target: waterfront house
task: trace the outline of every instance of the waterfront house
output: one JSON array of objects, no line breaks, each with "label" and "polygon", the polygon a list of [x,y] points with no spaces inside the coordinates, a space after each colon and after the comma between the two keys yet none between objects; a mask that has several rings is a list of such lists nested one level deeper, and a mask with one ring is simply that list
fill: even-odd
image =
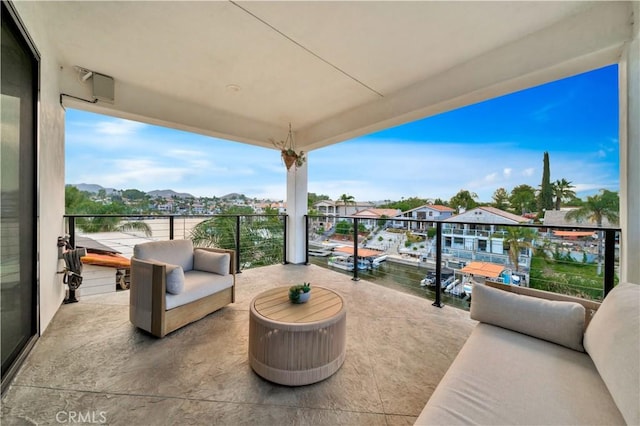
[{"label": "waterfront house", "polygon": [[[397,219],[409,219],[425,221],[441,221],[447,219],[455,214],[455,210],[447,206],[431,204],[427,204],[408,210],[395,216]],[[427,222],[413,222],[401,221],[396,223],[399,227],[406,228],[416,233],[426,233],[429,227],[433,228],[436,224]]]},{"label": "waterfront house", "polygon": [[353,215],[362,210],[375,207],[374,203],[355,201],[346,203],[341,200],[322,200],[313,204],[313,209],[315,209],[319,215],[325,217],[314,219],[314,221],[318,222],[317,225],[326,227],[326,224],[335,225],[337,216],[344,217]]},{"label": "waterfront house", "polygon": [[[533,223],[532,219],[517,215],[493,207],[481,206],[443,220],[443,244],[444,250],[455,258],[457,263],[465,259],[485,261],[502,264],[509,263],[508,248],[504,242],[505,230],[499,225],[512,225]],[[525,268],[529,267],[531,254],[529,250],[524,250],[518,262]]]},{"label": "waterfront house", "polygon": [[[576,208],[567,207],[560,210],[547,210],[544,215],[542,224],[549,226],[597,226],[596,222],[588,218],[584,218],[580,220],[574,219],[567,219],[565,215]],[[606,217],[602,217],[602,227],[610,227],[618,224],[611,224]]]},{"label": "waterfront house", "polygon": [[370,230],[378,226],[383,228],[389,223],[391,218],[397,216],[400,211],[399,209],[389,209],[367,208],[357,212],[349,217],[353,219],[359,219],[359,223],[364,225],[366,229]]}]

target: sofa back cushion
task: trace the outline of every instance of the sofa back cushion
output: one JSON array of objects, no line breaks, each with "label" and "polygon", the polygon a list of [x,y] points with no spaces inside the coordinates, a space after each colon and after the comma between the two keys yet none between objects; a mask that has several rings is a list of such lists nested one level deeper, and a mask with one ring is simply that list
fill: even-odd
[{"label": "sofa back cushion", "polygon": [[584,330],[585,310],[583,306],[577,303],[571,302],[545,300],[534,297],[515,294],[480,284],[474,284],[470,313],[471,318],[486,323],[494,325],[548,341],[579,351],[584,352],[582,343]]},{"label": "sofa back cushion", "polygon": [[133,257],[145,260],[154,259],[164,263],[174,264],[181,266],[184,272],[189,271],[193,269],[193,245],[191,240],[170,240],[166,241],[158,241],[139,244],[134,246]]},{"label": "sofa back cushion", "polygon": [[629,283],[621,283],[611,291],[595,314],[586,330],[584,338],[584,345],[587,352],[590,356],[624,418],[628,425],[640,425],[640,285]]}]

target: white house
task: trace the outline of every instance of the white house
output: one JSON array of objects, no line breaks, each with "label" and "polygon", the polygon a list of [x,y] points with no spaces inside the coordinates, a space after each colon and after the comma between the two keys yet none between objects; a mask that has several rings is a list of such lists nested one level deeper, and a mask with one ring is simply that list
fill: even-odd
[{"label": "white house", "polygon": [[[452,216],[455,212],[455,210],[449,207],[441,205],[426,204],[403,212],[395,216],[395,218],[402,219],[408,219],[424,221],[442,221]],[[410,222],[402,221],[396,223],[403,227],[416,232],[426,232],[429,227],[433,227],[433,224],[426,222]]]}]

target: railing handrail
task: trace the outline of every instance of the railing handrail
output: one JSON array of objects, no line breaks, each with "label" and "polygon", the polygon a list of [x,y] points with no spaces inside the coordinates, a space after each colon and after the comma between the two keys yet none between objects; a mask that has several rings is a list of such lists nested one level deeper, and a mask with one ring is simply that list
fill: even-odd
[{"label": "railing handrail", "polygon": [[[598,231],[602,230],[621,231],[621,227],[607,226],[600,227],[591,225],[559,225],[532,223],[504,224],[502,223],[458,221],[445,220],[423,219],[391,218],[367,218],[348,216],[330,216],[334,219],[344,219],[353,220],[353,219],[395,222],[405,222],[428,223],[434,224],[441,223],[444,225],[449,224],[474,225],[501,227],[514,227],[537,228],[550,228],[562,230],[589,230]],[[316,214],[318,215],[305,215],[311,218],[321,218],[329,215]],[[485,231],[489,230],[481,230]]]},{"label": "railing handrail", "polygon": [[247,217],[282,217],[287,215],[282,213],[274,214],[261,213],[245,214],[241,213],[235,214],[224,214],[202,215],[165,214],[89,214],[82,213],[84,214],[64,214],[63,217],[68,218],[72,217],[77,218],[106,217],[133,218],[171,218],[169,217],[178,218],[204,218],[227,217],[234,217],[238,216]]}]

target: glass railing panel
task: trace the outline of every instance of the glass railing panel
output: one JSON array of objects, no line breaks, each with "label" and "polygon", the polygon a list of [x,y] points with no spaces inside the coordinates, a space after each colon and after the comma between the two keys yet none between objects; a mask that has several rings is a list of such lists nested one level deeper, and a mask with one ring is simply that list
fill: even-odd
[{"label": "glass railing panel", "polygon": [[166,215],[142,216],[90,215],[66,215],[67,223],[67,231],[75,242],[75,246],[88,245],[96,246],[100,244],[120,253],[123,257],[132,257],[134,245],[145,242],[174,239],[191,239],[196,247],[215,247],[236,250],[239,270],[249,268],[270,265],[284,262],[284,246],[285,222],[282,215],[225,215],[203,216],[170,216]]},{"label": "glass railing panel", "polygon": [[[604,292],[604,253],[600,257],[600,268],[598,264],[597,239],[587,237],[568,246],[566,239],[554,237],[553,228],[543,228],[538,225],[520,226],[500,225],[500,229],[491,232],[487,230],[469,230],[464,243],[460,243],[451,238],[443,239],[439,256],[436,250],[436,235],[419,232],[411,232],[406,229],[429,229],[434,227],[434,222],[412,220],[410,225],[405,221],[395,219],[390,227],[378,226],[361,233],[358,254],[364,249],[376,250],[386,259],[374,266],[366,265],[357,272],[358,278],[366,279],[413,294],[433,299],[436,294],[431,282],[438,257],[443,271],[441,295],[444,303],[468,309],[472,294],[470,283],[474,280],[483,282],[486,277],[465,273],[465,268],[473,262],[482,262],[492,264],[500,270],[500,275],[488,278],[514,285],[521,285],[598,300],[602,299]],[[310,235],[311,239],[316,238],[316,243],[311,243],[308,262],[354,276],[354,266],[332,261],[333,256],[346,256],[337,250],[340,246],[353,247],[353,237],[348,235],[324,233],[319,243],[316,236]],[[465,223],[459,223],[460,229],[451,229],[452,223],[441,233],[462,234]],[[352,227],[345,230],[346,234],[354,234]],[[618,255],[616,246],[615,260],[617,269]],[[337,217],[335,221],[340,222],[343,218]],[[474,238],[472,245],[467,238]],[[353,258],[347,260],[353,264]]]}]

